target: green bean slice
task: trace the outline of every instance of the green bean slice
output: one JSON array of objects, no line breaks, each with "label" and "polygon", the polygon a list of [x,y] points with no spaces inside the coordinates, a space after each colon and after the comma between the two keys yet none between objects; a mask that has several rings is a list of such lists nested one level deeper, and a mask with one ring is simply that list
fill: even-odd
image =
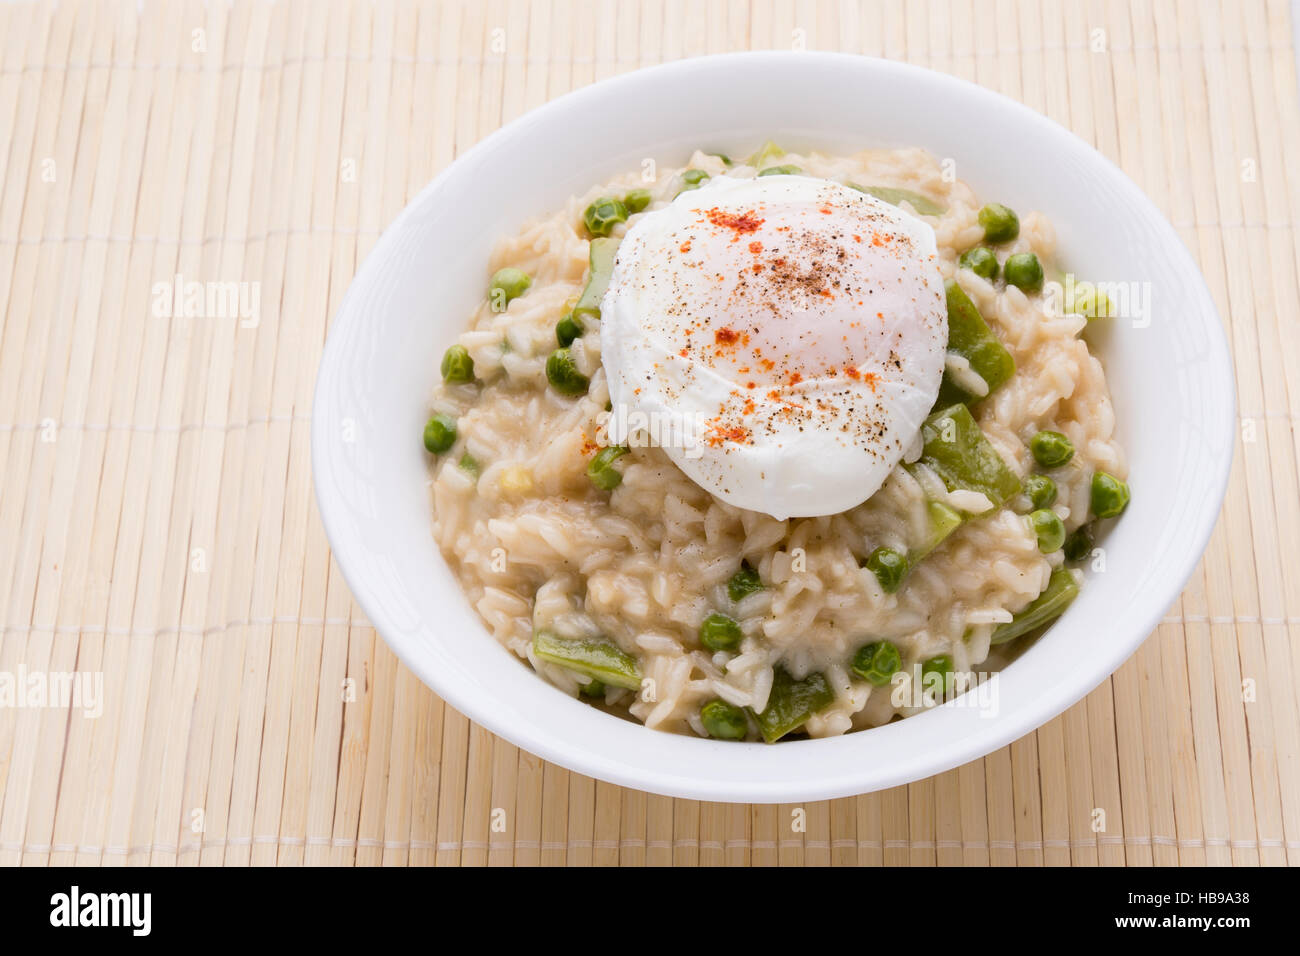
[{"label": "green bean slice", "polygon": [[617,250],[620,240],[616,238],[601,237],[591,240],[589,255],[589,275],[587,283],[578,301],[572,311],[572,316],[580,326],[582,317],[590,316],[600,318],[600,304],[607,290],[613,270]]},{"label": "green bean slice", "polygon": [[929,534],[919,547],[908,552],[909,566],[913,566],[929,554],[961,525],[964,519],[960,513],[945,503],[937,501],[928,501],[927,510],[931,524]]},{"label": "green bean slice", "polygon": [[535,655],[542,660],[556,664],[605,684],[635,690],[639,688],[642,677],[637,660],[609,641],[594,639],[564,639],[548,630],[539,630],[534,633],[533,646]]},{"label": "green bean slice", "polygon": [[1014,616],[1012,621],[1000,625],[994,630],[991,640],[991,644],[1000,644],[1022,636],[1048,623],[1062,614],[1079,593],[1079,586],[1071,572],[1063,568],[1058,568],[1052,572],[1045,590],[1025,608]]},{"label": "green bean slice", "polygon": [[[990,394],[1011,378],[1016,368],[1014,359],[989,327],[970,298],[954,280],[948,278],[945,282],[948,323],[948,340],[947,351],[959,355],[967,360],[972,370],[983,378]],[[945,371],[936,405],[937,407],[951,404],[955,402],[974,403],[987,396],[976,396],[966,391]]]},{"label": "green bean slice", "polygon": [[1022,489],[1020,481],[987,439],[965,405],[956,404],[932,414],[922,426],[924,449],[920,460],[939,476],[949,491],[969,490],[983,493],[997,508]]},{"label": "green bean slice", "polygon": [[782,667],[778,666],[774,673],[774,679],[765,710],[754,715],[764,740],[768,743],[773,743],[802,726],[817,712],[830,704],[834,699],[834,693],[823,675],[817,672],[797,681]]},{"label": "green bean slice", "polygon": [[908,202],[918,214],[926,216],[937,216],[946,212],[946,207],[923,195],[907,189],[883,186],[864,186],[848,182],[849,187],[868,194],[886,203],[897,206],[904,201]]}]

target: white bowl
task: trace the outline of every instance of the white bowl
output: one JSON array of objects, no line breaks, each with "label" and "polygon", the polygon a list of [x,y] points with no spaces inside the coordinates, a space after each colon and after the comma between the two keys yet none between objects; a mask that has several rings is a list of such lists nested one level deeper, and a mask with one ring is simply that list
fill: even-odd
[{"label": "white bowl", "polygon": [[[689,59],[612,78],[562,97],[522,117],[471,149],[421,192],[386,231],[357,275],[330,332],[316,386],[312,426],[313,471],[320,511],[337,560],[360,606],[400,659],[449,704],[510,742],[571,770],[642,790],[709,801],[788,802],[832,798],[906,783],[978,758],[1035,729],[1092,690],[1135,651],[1179,594],[1209,538],[1226,488],[1234,437],[1234,389],[1226,342],[1210,296],[1190,255],[1156,208],[1116,167],[1071,133],[1014,101],[945,75],[882,60],[826,53],[751,53]],[[987,200],[1046,213],[1058,229],[1060,260],[1080,276],[1149,283],[1153,319],[1145,329],[1118,319],[1100,347],[1131,472],[1132,504],[1106,538],[1106,572],[1090,574],[1078,600],[1050,630],[995,678],[998,713],[949,705],[879,728],[834,738],[767,745],[719,742],[653,731],[566,697],[495,641],[479,621],[432,541],[427,464],[420,437],[440,357],[484,294],[491,247],[529,219],[553,213],[567,198],[651,158],[680,165],[696,147],[744,154],[769,137],[794,150],[851,151],[872,146],[918,145],[957,162],[957,174]]]}]

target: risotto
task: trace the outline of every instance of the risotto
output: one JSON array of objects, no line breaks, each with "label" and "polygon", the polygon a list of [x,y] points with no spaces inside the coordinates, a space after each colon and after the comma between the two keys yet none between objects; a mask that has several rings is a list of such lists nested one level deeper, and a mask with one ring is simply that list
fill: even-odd
[{"label": "risotto", "polygon": [[[658,730],[735,740],[823,737],[876,726],[951,698],[1065,610],[1082,585],[1099,525],[1123,511],[1129,496],[1103,368],[1080,334],[1109,304],[1095,296],[1065,296],[1059,283],[1052,226],[1041,214],[982,203],[923,149],[873,150],[845,157],[789,153],[769,144],[745,161],[697,151],[684,169],[642,168],[573,198],[565,208],[498,243],[486,297],[443,360],[425,431],[436,541],[493,636],[562,691]],[[766,470],[761,510],[739,506],[736,482],[711,483],[681,451],[611,428],[611,412],[634,391],[611,361],[611,274],[629,270],[630,230],[670,207],[700,213],[690,201],[785,176],[791,189],[852,191],[871,221],[897,222],[933,253],[934,303],[941,317],[934,380],[920,415],[888,418],[900,437],[865,500],[837,513],[804,515]],[[845,469],[818,451],[797,460],[815,493],[821,479],[845,482]],[[750,429],[729,426],[709,440],[711,451],[745,452]],[[849,367],[852,384],[884,414],[893,395]],[[736,254],[761,247],[742,219],[732,218]],[[816,289],[799,277],[802,294],[843,294],[837,278]],[[860,422],[867,411],[847,405],[829,412]],[[701,358],[682,348],[683,367],[696,368]]]}]

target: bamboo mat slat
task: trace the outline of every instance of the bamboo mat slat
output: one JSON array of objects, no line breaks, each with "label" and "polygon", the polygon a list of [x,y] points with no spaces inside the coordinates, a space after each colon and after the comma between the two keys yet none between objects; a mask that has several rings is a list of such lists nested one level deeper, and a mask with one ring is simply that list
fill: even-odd
[{"label": "bamboo mat slat", "polygon": [[[1300,862],[1300,576],[1291,571],[1300,530],[1300,170],[1300,98],[1287,0],[715,0],[549,0],[171,3],[0,3],[0,672],[102,674],[102,715],[71,708],[0,707],[0,864],[175,865],[1285,865]],[[311,492],[309,422],[313,380],[331,317],[382,229],[432,176],[498,126],[575,87],[666,60],[738,49],[849,51],[921,64],[1002,91],[1067,126],[1122,167],[1164,211],[1202,268],[1231,340],[1241,424],[1227,502],[1201,565],[1157,631],[1113,677],[1060,717],[998,752],[939,776],[881,793],[799,806],[723,805],[646,795],[567,772],[499,740],[441,702],[398,662],[363,618],[331,557]],[[168,319],[151,314],[155,286],[179,276],[256,284],[259,321]]]}]

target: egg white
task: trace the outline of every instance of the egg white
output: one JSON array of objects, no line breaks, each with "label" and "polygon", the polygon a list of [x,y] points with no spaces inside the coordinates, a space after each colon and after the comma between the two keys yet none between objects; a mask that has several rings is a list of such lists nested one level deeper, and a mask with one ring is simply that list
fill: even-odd
[{"label": "egg white", "polygon": [[946,305],[935,237],[928,224],[867,194],[827,180],[797,175],[741,179],[723,176],[679,195],[668,207],[642,216],[628,231],[618,250],[613,276],[601,306],[601,352],[614,411],[605,427],[612,444],[657,443],[694,482],[730,504],[781,518],[840,513],[869,499],[895,467],[938,396],[947,342]]}]

